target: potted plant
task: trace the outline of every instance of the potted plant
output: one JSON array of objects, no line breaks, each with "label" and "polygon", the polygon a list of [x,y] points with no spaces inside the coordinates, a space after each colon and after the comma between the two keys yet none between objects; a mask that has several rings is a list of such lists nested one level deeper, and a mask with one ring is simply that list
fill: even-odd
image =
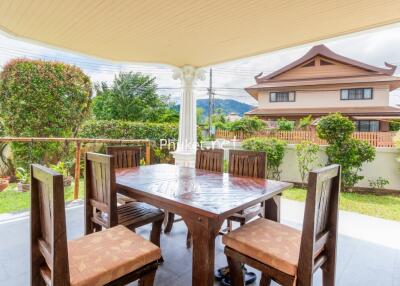
[{"label": "potted plant", "polygon": [[29,177],[29,172],[24,169],[25,168],[19,167],[16,170],[16,177],[18,181],[17,186],[17,191],[21,192],[25,192],[30,190]]},{"label": "potted plant", "polygon": [[62,174],[63,176],[64,186],[70,186],[73,180],[73,177],[71,176],[69,171],[71,164],[67,162],[66,163],[61,161],[54,165],[50,165],[50,168],[58,173]]},{"label": "potted plant", "polygon": [[0,192],[7,188],[9,184],[9,178],[0,178]]}]

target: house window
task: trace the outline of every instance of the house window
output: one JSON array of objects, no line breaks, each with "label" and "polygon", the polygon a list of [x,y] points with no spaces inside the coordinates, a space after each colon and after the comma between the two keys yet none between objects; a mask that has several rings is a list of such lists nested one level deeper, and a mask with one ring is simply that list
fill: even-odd
[{"label": "house window", "polygon": [[379,121],[375,120],[356,120],[355,123],[356,131],[361,132],[379,132],[380,128],[380,126]]},{"label": "house window", "polygon": [[291,92],[271,92],[270,95],[270,102],[294,102],[295,100],[295,92],[293,91]]},{"label": "house window", "polygon": [[369,100],[373,98],[373,89],[371,88],[355,88],[351,89],[342,89],[341,92],[341,100]]}]

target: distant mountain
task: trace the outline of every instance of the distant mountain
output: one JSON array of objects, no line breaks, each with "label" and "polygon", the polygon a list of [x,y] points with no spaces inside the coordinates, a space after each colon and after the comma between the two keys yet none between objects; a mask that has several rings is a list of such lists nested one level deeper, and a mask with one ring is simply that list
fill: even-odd
[{"label": "distant mountain", "polygon": [[[255,108],[254,106],[230,99],[215,99],[215,110],[221,109],[226,115],[232,112],[233,112],[239,115],[239,116],[243,116],[245,112],[247,112]],[[204,110],[203,114],[204,118],[208,116],[208,99],[198,99],[197,102],[197,107],[199,107],[203,109]]]},{"label": "distant mountain", "polygon": [[[215,111],[219,110],[218,109],[222,110],[224,114],[228,115],[229,113],[233,112],[239,115],[239,116],[243,116],[245,112],[247,112],[255,108],[255,106],[254,106],[230,99],[215,99]],[[207,118],[208,116],[208,99],[198,99],[197,102],[197,108],[201,108],[204,110],[202,115],[203,119]],[[176,105],[172,108],[178,111],[179,111],[180,105]]]}]

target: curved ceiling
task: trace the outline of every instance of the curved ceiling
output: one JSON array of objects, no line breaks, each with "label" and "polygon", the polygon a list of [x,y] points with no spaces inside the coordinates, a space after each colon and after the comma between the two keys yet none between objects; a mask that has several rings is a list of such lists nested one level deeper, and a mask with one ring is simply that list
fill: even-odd
[{"label": "curved ceiling", "polygon": [[0,5],[0,29],[18,37],[85,54],[114,61],[163,63],[178,66],[189,64],[195,66],[205,66],[311,42],[394,23],[400,21],[400,1],[376,0],[229,0],[103,0],[1,0]]}]

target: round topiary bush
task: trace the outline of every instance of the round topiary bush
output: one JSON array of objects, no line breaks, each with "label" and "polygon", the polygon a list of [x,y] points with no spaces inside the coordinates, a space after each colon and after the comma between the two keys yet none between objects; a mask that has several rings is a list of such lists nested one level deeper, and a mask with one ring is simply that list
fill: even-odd
[{"label": "round topiary bush", "polygon": [[[75,135],[79,127],[88,114],[91,99],[92,89],[90,79],[78,67],[58,62],[22,59],[15,59],[7,63],[0,75],[0,109],[7,136],[24,137],[71,137]],[[12,143],[12,149],[16,165],[26,167],[30,162],[47,163],[56,163],[66,152],[66,147],[59,143],[34,143],[30,144],[18,143]]]}]

